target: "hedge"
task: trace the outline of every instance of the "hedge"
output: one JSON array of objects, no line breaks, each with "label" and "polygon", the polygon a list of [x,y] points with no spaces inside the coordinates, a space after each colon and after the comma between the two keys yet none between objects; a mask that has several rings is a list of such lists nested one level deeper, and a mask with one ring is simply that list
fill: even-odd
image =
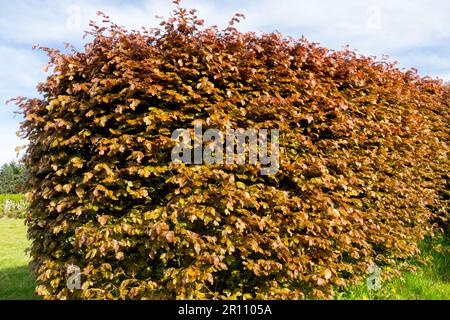
[{"label": "hedge", "polygon": [[[85,50],[64,52],[48,48],[50,77],[38,86],[42,99],[16,98],[25,118],[21,128],[22,136],[30,141],[25,157],[29,178],[28,236],[32,240],[30,265],[38,280],[37,293],[47,299],[294,299],[307,297],[332,298],[337,289],[362,281],[373,264],[395,268],[398,262],[418,253],[417,241],[437,230],[448,217],[448,200],[442,198],[449,169],[449,85],[440,80],[419,76],[416,70],[402,70],[389,60],[359,55],[349,49],[333,51],[304,39],[287,38],[278,33],[241,33],[234,26],[243,16],[235,15],[227,28],[204,27],[194,10],[189,11],[177,5],[171,17],[162,21],[158,28],[129,31],[115,24],[102,14],[103,24],[92,23]],[[175,129],[192,127],[195,120],[201,121],[204,129],[249,128],[279,129],[279,170],[273,175],[260,175],[261,165],[219,164],[181,164],[171,162],[171,150],[177,144],[170,136]],[[71,264],[81,268],[80,290],[67,288],[67,269]]]}]

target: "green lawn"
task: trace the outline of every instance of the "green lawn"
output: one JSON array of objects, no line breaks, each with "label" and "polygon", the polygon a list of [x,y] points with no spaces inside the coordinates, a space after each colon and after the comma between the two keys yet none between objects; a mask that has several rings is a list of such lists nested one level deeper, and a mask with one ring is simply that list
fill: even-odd
[{"label": "green lawn", "polygon": [[25,249],[29,246],[26,237],[26,227],[22,219],[0,219],[0,299],[36,299],[34,292],[34,279],[28,269],[28,257],[25,253]]},{"label": "green lawn", "polygon": [[[401,277],[382,284],[381,290],[371,290],[363,283],[358,287],[350,288],[338,294],[338,299],[439,299],[450,300],[450,240],[442,240],[438,242],[429,240],[422,243],[421,247],[422,253],[421,258],[430,262],[426,265],[420,264],[417,259],[412,261],[419,269],[415,272],[407,272]],[[26,228],[22,219],[0,219],[0,299],[37,299],[34,293],[34,279],[27,268],[28,260],[25,250],[29,244],[26,238]],[[440,247],[440,252],[433,249],[438,243]]]},{"label": "green lawn", "polygon": [[364,282],[358,287],[350,288],[340,294],[337,298],[344,299],[382,299],[405,300],[450,300],[450,239],[427,239],[421,243],[420,247],[421,251],[420,259],[428,262],[426,265],[417,258],[412,258],[410,262],[418,268],[415,272],[410,271],[403,274],[401,278],[396,278],[382,284],[380,290],[369,290]]}]

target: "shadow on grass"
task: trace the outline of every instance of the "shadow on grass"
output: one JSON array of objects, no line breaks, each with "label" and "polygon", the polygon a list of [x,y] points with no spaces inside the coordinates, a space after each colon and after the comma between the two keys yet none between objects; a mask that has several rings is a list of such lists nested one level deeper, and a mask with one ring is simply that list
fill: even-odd
[{"label": "shadow on grass", "polygon": [[34,294],[35,282],[35,278],[30,272],[27,266],[20,266],[20,267],[0,269],[0,300],[35,300],[40,298]]}]

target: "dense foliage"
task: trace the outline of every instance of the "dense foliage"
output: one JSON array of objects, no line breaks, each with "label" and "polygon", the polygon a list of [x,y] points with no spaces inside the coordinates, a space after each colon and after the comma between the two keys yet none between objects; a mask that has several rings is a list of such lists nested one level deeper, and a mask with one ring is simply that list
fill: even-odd
[{"label": "dense foliage", "polygon": [[[402,71],[393,63],[355,54],[352,50],[332,51],[303,39],[295,40],[276,34],[241,33],[233,27],[242,15],[236,15],[226,29],[204,28],[194,12],[177,7],[172,17],[161,22],[161,28],[128,31],[104,18],[104,26],[91,25],[91,40],[82,52],[63,53],[46,47],[53,73],[39,87],[43,99],[17,98],[26,120],[22,123],[22,135],[30,140],[25,160],[30,171],[27,220],[31,242],[32,268],[38,279],[37,293],[47,298],[145,298],[149,299],[182,298],[273,298],[332,297],[336,288],[355,283],[363,278],[372,264],[395,266],[395,261],[418,253],[417,242],[448,216],[448,206],[440,195],[448,178],[448,156],[449,86],[441,81],[420,77],[414,70]],[[280,130],[280,170],[274,175],[262,176],[258,165],[185,165],[171,163],[172,131],[178,128],[191,128],[195,119],[202,120],[204,128],[275,128]],[[80,290],[66,288],[66,269],[71,263],[81,267],[83,284]]]},{"label": "dense foliage", "polygon": [[6,164],[2,165],[0,169],[0,194],[17,193],[23,191],[23,185],[25,178],[26,171],[23,165],[19,164],[15,162],[13,162]]}]

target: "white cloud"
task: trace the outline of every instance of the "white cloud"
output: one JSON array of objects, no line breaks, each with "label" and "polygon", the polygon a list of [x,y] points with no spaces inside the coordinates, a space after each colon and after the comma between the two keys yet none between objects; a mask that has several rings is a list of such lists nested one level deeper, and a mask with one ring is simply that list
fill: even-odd
[{"label": "white cloud", "polygon": [[81,44],[83,33],[88,27],[90,20],[99,20],[96,11],[102,11],[110,16],[114,22],[130,27],[140,27],[146,25],[154,25],[157,20],[153,17],[158,14],[166,14],[172,9],[171,1],[146,1],[135,3],[116,2],[103,0],[97,1],[80,0],[76,1],[64,0],[60,1],[50,0],[40,1],[23,1],[5,4],[0,15],[0,37],[11,42],[28,45],[69,42],[76,44]]},{"label": "white cloud", "polygon": [[2,46],[0,48],[0,61],[3,61],[0,65],[0,95],[1,103],[4,103],[6,99],[20,95],[24,95],[33,93],[37,82],[45,79],[45,74],[42,70],[42,66],[45,64],[46,60],[44,55],[36,51],[12,47],[12,46]]},{"label": "white cloud", "polygon": [[[420,0],[406,1],[374,0],[365,2],[357,0],[338,1],[332,0],[314,1],[298,0],[222,1],[200,1],[183,1],[183,6],[198,8],[199,14],[206,19],[208,23],[224,26],[234,12],[243,12],[247,18],[241,25],[241,29],[251,31],[272,31],[276,29],[295,37],[305,35],[312,41],[321,43],[326,46],[338,49],[347,44],[366,54],[389,54],[406,47],[427,45],[444,41],[450,37],[450,2],[445,0]],[[155,0],[126,2],[108,1],[66,0],[58,1],[44,0],[42,1],[22,1],[6,5],[0,24],[0,37],[17,43],[30,44],[37,43],[70,42],[81,43],[82,32],[87,28],[89,20],[96,19],[96,11],[101,10],[110,15],[113,20],[128,27],[154,26],[156,22],[154,15],[168,15],[173,7],[170,0]],[[74,27],[77,21],[79,25]]]},{"label": "white cloud", "polygon": [[36,52],[29,50],[5,46],[0,46],[0,61],[3,61],[0,65],[0,165],[13,160],[17,160],[15,149],[17,146],[26,144],[26,142],[19,139],[16,135],[21,117],[15,114],[18,110],[14,104],[5,104],[5,101],[10,99],[19,95],[36,96],[35,87],[38,81],[45,79],[45,73],[40,69],[44,62],[43,57]]},{"label": "white cloud", "polygon": [[17,137],[13,131],[5,132],[2,129],[0,132],[0,144],[1,148],[0,155],[0,165],[4,163],[8,163],[14,160],[18,161],[23,154],[23,152],[20,153],[18,158],[15,149],[20,146],[28,144],[23,140],[22,140]]},{"label": "white cloud", "polygon": [[436,76],[440,78],[446,80],[444,81],[450,84],[450,72],[445,72],[443,73],[437,74]]}]

